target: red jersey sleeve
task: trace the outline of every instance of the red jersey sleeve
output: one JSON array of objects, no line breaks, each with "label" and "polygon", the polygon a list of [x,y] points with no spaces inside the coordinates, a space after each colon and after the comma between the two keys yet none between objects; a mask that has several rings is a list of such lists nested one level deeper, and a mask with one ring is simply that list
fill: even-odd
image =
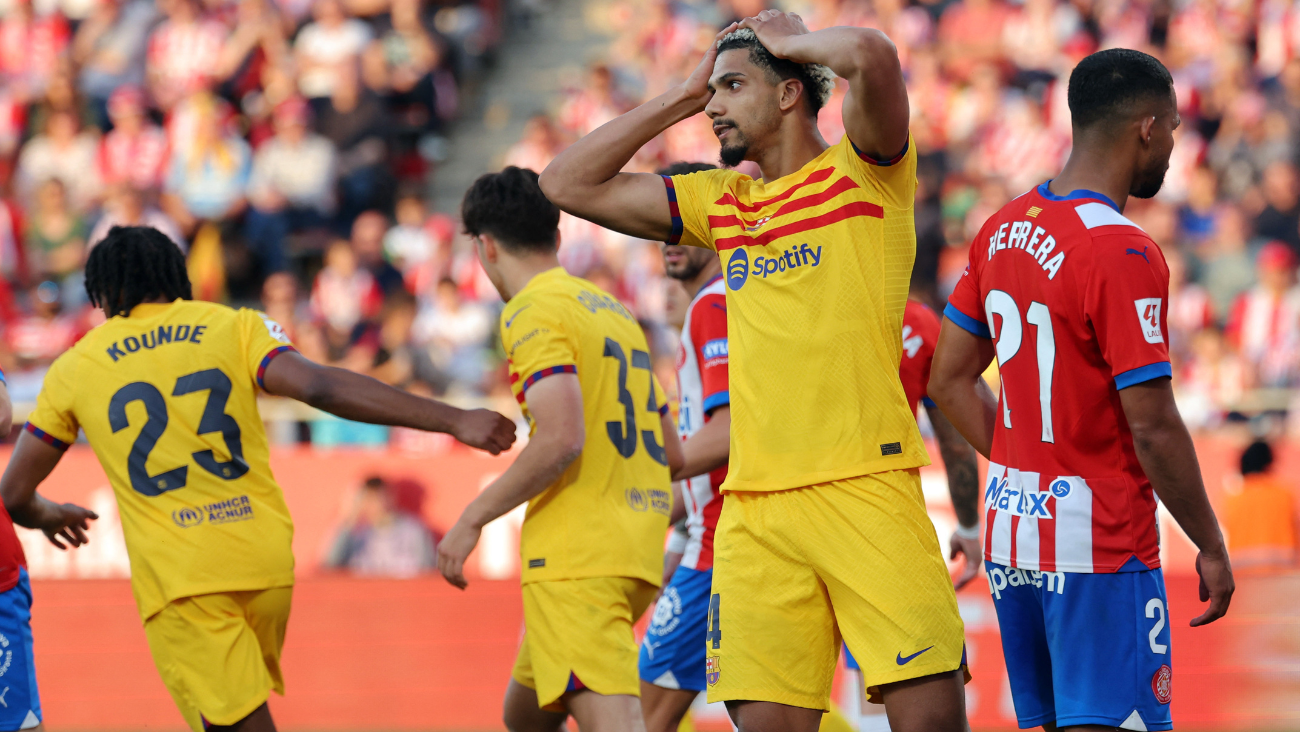
[{"label": "red jersey sleeve", "polygon": [[727,335],[727,315],[725,295],[709,294],[700,299],[695,305],[691,315],[691,338],[697,351],[696,356],[700,369],[704,412],[708,414],[718,407],[730,405],[729,393],[728,370],[729,355]]},{"label": "red jersey sleeve", "polygon": [[[970,251],[970,259],[968,265],[957,283],[944,311],[944,316],[958,326],[975,335],[984,338],[991,338],[991,332],[986,321],[985,309],[977,280],[978,272],[976,259],[982,250],[977,244],[972,244]],[[986,238],[987,222],[975,238],[975,242],[979,242]]]},{"label": "red jersey sleeve", "polygon": [[1138,235],[1111,235],[1094,238],[1094,265],[1083,295],[1085,315],[1091,324],[1103,357],[1109,365],[1117,388],[1122,389],[1156,378],[1172,375],[1166,332],[1169,275],[1167,265],[1158,246],[1147,237]]}]

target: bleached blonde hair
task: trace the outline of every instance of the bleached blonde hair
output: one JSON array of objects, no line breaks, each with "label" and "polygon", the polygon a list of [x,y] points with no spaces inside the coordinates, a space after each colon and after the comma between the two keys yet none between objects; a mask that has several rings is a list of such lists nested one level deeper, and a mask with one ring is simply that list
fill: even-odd
[{"label": "bleached blonde hair", "polygon": [[747,49],[754,64],[763,68],[774,83],[786,79],[798,79],[803,85],[812,114],[815,118],[828,101],[835,86],[835,75],[827,66],[811,63],[799,63],[776,57],[761,43],[753,30],[748,28],[741,28],[723,37],[718,44],[718,52],[739,49]]}]

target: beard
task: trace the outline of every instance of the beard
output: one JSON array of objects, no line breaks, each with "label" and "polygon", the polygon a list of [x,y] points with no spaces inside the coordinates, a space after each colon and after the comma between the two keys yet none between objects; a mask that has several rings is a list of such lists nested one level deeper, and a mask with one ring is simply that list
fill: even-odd
[{"label": "beard", "polygon": [[741,137],[741,143],[734,145],[723,145],[720,150],[720,161],[723,166],[727,168],[733,168],[745,160],[748,153],[749,147],[748,142],[744,140],[743,136],[739,135],[736,136]]},{"label": "beard", "polygon": [[669,277],[679,281],[687,282],[696,278],[713,255],[708,251],[709,257],[695,257],[693,249],[684,259],[680,260],[677,265],[665,265],[665,274]]},{"label": "beard", "polygon": [[1130,196],[1141,199],[1149,199],[1154,197],[1161,189],[1168,170],[1167,161],[1160,169],[1147,171],[1136,181]]}]

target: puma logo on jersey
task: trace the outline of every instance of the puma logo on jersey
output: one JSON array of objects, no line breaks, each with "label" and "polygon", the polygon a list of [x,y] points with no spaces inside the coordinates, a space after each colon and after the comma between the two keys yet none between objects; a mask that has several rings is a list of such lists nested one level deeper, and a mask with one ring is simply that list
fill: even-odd
[{"label": "puma logo on jersey", "polygon": [[1125,255],[1137,255],[1141,257],[1149,263],[1151,263],[1147,255],[1147,251],[1149,247],[1144,246],[1143,250],[1139,251],[1133,248],[1127,248]]}]

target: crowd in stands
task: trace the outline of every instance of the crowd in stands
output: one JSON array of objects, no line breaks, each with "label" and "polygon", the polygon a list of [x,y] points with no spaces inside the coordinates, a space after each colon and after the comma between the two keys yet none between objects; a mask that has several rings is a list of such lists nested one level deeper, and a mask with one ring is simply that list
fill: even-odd
[{"label": "crowd in stands", "polygon": [[[304,354],[424,393],[508,397],[495,332],[500,303],[453,218],[430,213],[423,195],[469,79],[485,65],[505,34],[507,8],[493,0],[0,0],[0,357],[16,401],[33,400],[46,366],[97,321],[80,286],[87,251],[115,224],[148,224],[166,232],[187,254],[196,297],[260,306],[281,322]],[[1022,0],[785,0],[813,28],[844,24],[880,28],[896,42],[909,84],[914,142],[920,154],[914,295],[940,308],[966,261],[970,240],[989,213],[1058,171],[1071,145],[1065,81],[1077,60],[1100,47],[1127,46],[1156,54],[1174,73],[1182,121],[1167,183],[1155,200],[1131,202],[1126,213],[1161,243],[1173,275],[1167,317],[1181,403],[1194,428],[1212,428],[1245,415],[1288,409],[1300,379],[1300,5],[1275,0]],[[511,164],[540,170],[571,141],[682,79],[693,69],[719,26],[763,9],[761,0],[600,0],[583,16],[611,40],[584,77],[529,121],[521,140],[484,166]],[[663,275],[657,243],[636,241],[565,215],[561,258],[567,268],[618,295],[646,324],[671,384],[672,320],[683,297]],[[716,162],[718,144],[702,114],[671,129],[641,152],[631,166],[647,172],[676,161]],[[828,143],[841,139],[842,81],[819,120]]]}]

